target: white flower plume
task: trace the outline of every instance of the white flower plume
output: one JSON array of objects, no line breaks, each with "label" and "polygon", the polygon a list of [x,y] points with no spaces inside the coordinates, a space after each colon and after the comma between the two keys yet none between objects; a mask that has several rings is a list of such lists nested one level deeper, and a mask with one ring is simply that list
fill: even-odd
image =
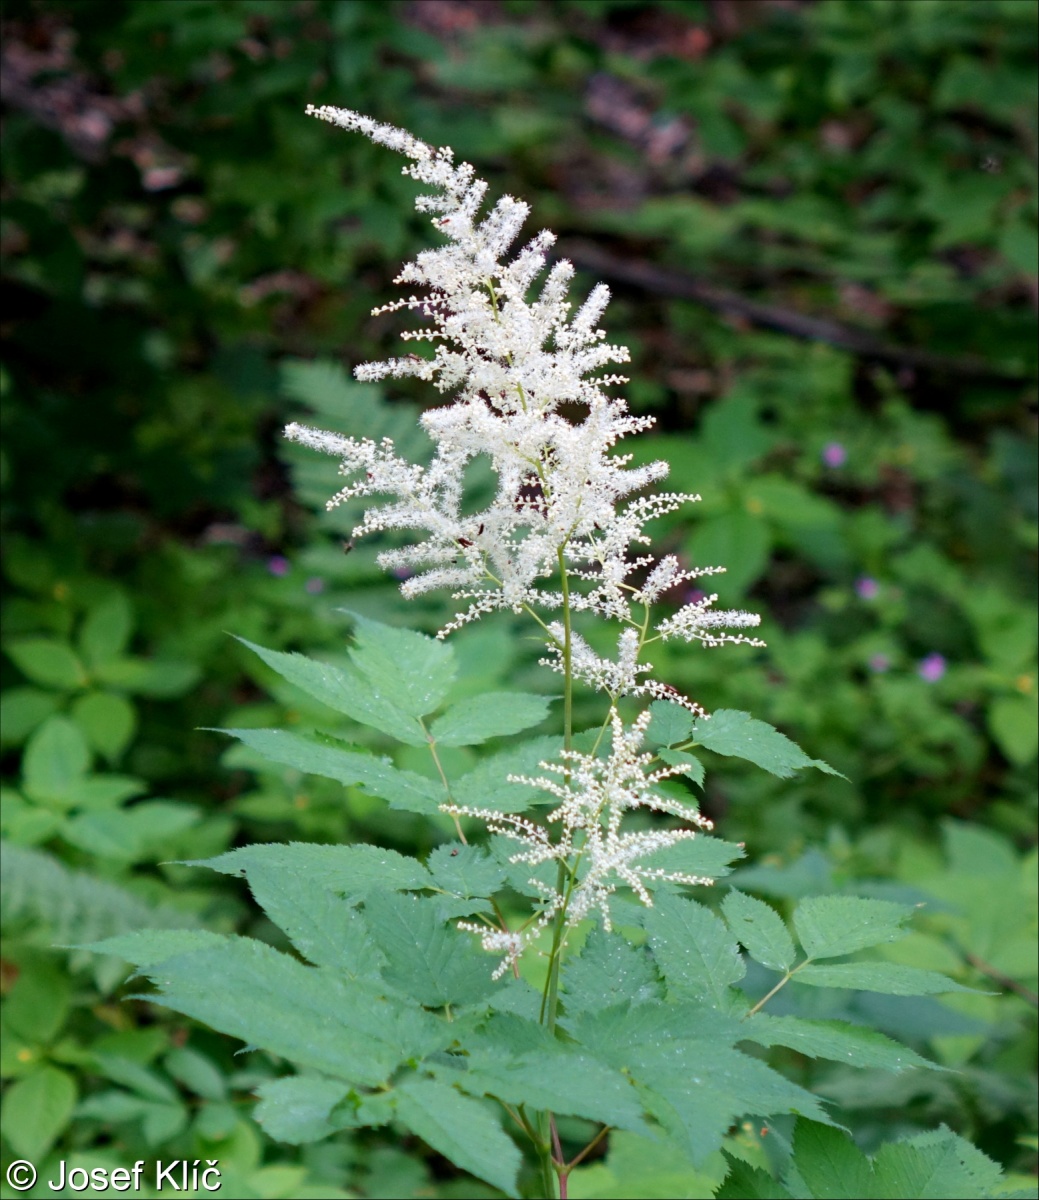
[{"label": "white flower plume", "polygon": [[[711,885],[713,879],[644,864],[642,859],[714,827],[694,808],[661,793],[655,785],[682,772],[681,766],[647,770],[654,755],[638,752],[652,715],[646,710],[627,728],[614,707],[609,716],[612,734],[611,752],[607,758],[565,750],[559,762],[541,763],[545,777],[509,776],[513,781],[534,785],[560,801],[545,822],[562,826],[555,841],[547,828],[521,816],[471,806],[443,805],[442,812],[484,820],[490,831],[518,842],[522,848],[509,861],[534,866],[554,860],[567,865],[572,884],[563,895],[551,889],[543,892],[544,905],[532,924],[522,931],[507,931],[463,922],[460,927],[479,934],[486,950],[506,955],[496,974],[500,975],[544,929],[558,910],[566,905],[566,924],[571,927],[598,911],[607,930],[611,928],[609,900],[618,887],[628,886],[647,907],[654,905],[647,883],[668,881],[691,885]],[[648,809],[684,820],[686,828],[622,832],[623,817],[634,809]],[[534,877],[529,882],[542,891],[539,881]]]},{"label": "white flower plume", "polygon": [[[403,171],[433,189],[416,202],[447,242],[405,266],[398,280],[424,289],[389,307],[413,309],[427,319],[427,328],[403,336],[432,342],[432,358],[413,355],[358,367],[358,379],[410,375],[431,380],[440,390],[457,392],[453,403],[424,413],[422,423],[437,448],[428,468],[399,459],[391,443],[343,437],[293,424],[286,431],[290,438],[338,456],[349,482],[329,505],[353,496],[388,495],[395,499],[367,510],[357,534],[397,527],[426,533],[419,542],[381,555],[382,565],[413,572],[401,589],[410,597],[445,585],[473,604],[458,622],[494,608],[557,604],[558,596],[540,585],[560,571],[560,554],[567,569],[583,571],[591,581],[585,604],[612,617],[628,614],[628,594],[622,586],[635,565],[626,558],[631,543],[645,543],[644,523],[694,497],[667,493],[620,506],[625,498],[668,474],[664,461],[630,468],[627,456],[610,454],[619,439],[650,426],[652,419],[632,416],[623,400],[608,395],[602,388],[623,378],[595,374],[608,364],[628,361],[627,349],[607,343],[598,323],[610,294],[600,283],[573,316],[567,296],[573,268],[566,260],[553,265],[536,297],[527,299],[532,283],[543,270],[554,235],[543,230],[510,260],[505,259],[529,211],[525,204],[506,195],[483,217],[479,214],[487,187],[468,164],[454,164],[451,149],[434,149],[408,134],[345,109],[322,107],[307,112],[341,127],[358,131],[412,159]],[[462,483],[465,465],[478,455],[489,455],[498,478],[497,495],[483,511],[462,513]],[[585,410],[580,420],[566,419],[558,410],[563,404]]]}]

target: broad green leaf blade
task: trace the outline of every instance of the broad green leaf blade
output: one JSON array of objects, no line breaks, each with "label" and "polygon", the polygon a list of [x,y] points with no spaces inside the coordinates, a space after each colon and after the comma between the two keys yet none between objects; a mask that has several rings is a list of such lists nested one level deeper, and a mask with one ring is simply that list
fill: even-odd
[{"label": "broad green leaf blade", "polygon": [[731,1002],[730,987],[744,977],[745,967],[736,942],[720,918],[698,902],[658,893],[653,908],[646,914],[645,925],[653,955],[669,987],[679,994],[695,996],[720,1009],[726,1009]]},{"label": "broad green leaf blade", "polygon": [[380,1086],[406,1057],[429,1050],[430,1033],[413,1012],[409,1023],[402,1020],[404,1013],[369,984],[344,979],[340,972],[306,966],[264,944],[237,936],[221,946],[182,954],[152,967],[146,972],[158,988],[156,1001],[240,1040],[283,1057],[300,1066],[369,1086]]},{"label": "broad green leaf blade", "polygon": [[398,769],[387,760],[365,752],[353,750],[331,738],[272,729],[227,729],[217,731],[233,736],[268,759],[311,774],[333,779],[347,786],[360,786],[367,792],[386,800],[393,809],[428,814],[438,811],[438,806],[447,800],[443,786],[414,772]]},{"label": "broad green leaf blade", "polygon": [[227,940],[226,936],[206,930],[188,929],[148,929],[124,933],[99,941],[82,945],[76,948],[114,956],[138,967],[146,967],[190,951],[224,945]]},{"label": "broad green leaf blade", "polygon": [[763,901],[732,888],[726,895],[722,905],[724,916],[732,932],[754,960],[774,971],[786,971],[793,963],[796,953],[793,941],[782,918],[772,907]]},{"label": "broad green leaf blade", "polygon": [[350,1092],[347,1084],[318,1075],[302,1074],[261,1084],[256,1090],[260,1100],[253,1113],[254,1117],[269,1136],[277,1141],[297,1145],[322,1140],[342,1126],[332,1118],[332,1111]]},{"label": "broad green leaf blade", "polygon": [[0,1112],[5,1137],[16,1154],[37,1162],[44,1157],[70,1121],[76,1104],[77,1090],[72,1075],[54,1066],[43,1063],[9,1087],[4,1096]]},{"label": "broad green leaf blade", "polygon": [[365,915],[372,937],[387,960],[383,973],[386,980],[426,1006],[439,1008],[449,1004],[467,1004],[486,997],[495,988],[491,977],[494,961],[479,950],[474,938],[440,919],[434,901],[399,895],[385,891],[373,891],[365,900]]},{"label": "broad green leaf blade", "polygon": [[225,1101],[228,1096],[228,1085],[223,1074],[210,1058],[189,1046],[176,1046],[164,1057],[163,1064],[169,1075],[198,1096],[211,1101]]},{"label": "broad green leaf blade", "polygon": [[831,987],[907,996],[935,994],[946,992],[975,992],[936,972],[888,962],[860,962],[856,963],[825,965],[807,965],[793,974],[793,981],[816,987]]},{"label": "broad green leaf blade", "polygon": [[813,1058],[821,1058],[860,1068],[871,1068],[897,1072],[916,1067],[943,1070],[911,1049],[872,1029],[839,1021],[810,1020],[788,1016],[774,1016],[759,1012],[745,1020],[748,1039],[764,1046],[781,1045]]},{"label": "broad green leaf blade", "polygon": [[801,1179],[808,1187],[810,1196],[818,1200],[862,1200],[876,1194],[873,1190],[872,1170],[866,1157],[855,1145],[847,1134],[837,1129],[803,1120],[798,1122],[794,1134],[794,1164]]},{"label": "broad green leaf blade", "polygon": [[648,1132],[638,1094],[622,1073],[586,1054],[560,1049],[547,1052],[533,1053],[511,1059],[501,1052],[473,1052],[470,1069],[458,1078],[458,1085],[471,1094],[492,1096],[514,1106],[524,1104],[533,1108],[574,1116],[633,1131]]},{"label": "broad green leaf blade", "polygon": [[77,698],[70,710],[75,722],[85,734],[90,745],[112,763],[120,757],[132,738],[137,724],[137,715],[134,706],[122,696],[109,692],[92,692]]},{"label": "broad green leaf blade", "polygon": [[908,931],[902,927],[915,910],[910,906],[882,900],[842,896],[819,896],[804,899],[794,911],[793,922],[804,951],[809,959],[840,957],[877,944],[895,941],[905,936]]},{"label": "broad green leaf blade", "polygon": [[242,638],[237,638],[281,676],[320,702],[360,723],[376,729],[407,744],[424,745],[427,739],[415,715],[402,709],[380,689],[379,682],[350,667],[339,667],[314,660],[297,653],[288,653],[270,650]]},{"label": "broad green leaf blade", "polygon": [[348,901],[338,896],[322,877],[296,871],[285,870],[283,865],[266,867],[254,866],[249,872],[249,886],[255,898],[273,922],[287,934],[298,951],[313,964],[337,969],[351,978],[378,978],[378,958],[362,917]]},{"label": "broad green leaf blade", "polygon": [[120,591],[116,591],[90,609],[80,629],[78,638],[80,650],[87,662],[95,665],[120,658],[127,648],[133,627],[133,613],[126,595]]},{"label": "broad green leaf blade", "polygon": [[694,723],[692,735],[697,743],[719,754],[745,759],[782,778],[790,778],[799,770],[806,767],[814,767],[828,774],[840,776],[839,772],[821,760],[811,759],[792,741],[773,727],[740,711],[723,709],[715,712],[707,719],[701,718]]},{"label": "broad green leaf blade", "polygon": [[76,655],[66,643],[56,639],[39,637],[25,637],[5,643],[3,648],[30,682],[66,691],[87,687],[89,682],[86,670]]},{"label": "broad green leaf blade", "polygon": [[538,724],[548,716],[551,701],[549,697],[529,693],[509,692],[491,692],[464,699],[451,706],[432,722],[430,732],[438,744],[446,746],[466,746],[479,744],[490,738],[511,735]]},{"label": "broad green leaf blade", "polygon": [[650,704],[651,718],[646,737],[651,741],[663,746],[672,746],[688,739],[692,731],[694,718],[687,709],[670,701],[656,700]]},{"label": "broad green leaf blade", "polygon": [[437,709],[443,702],[454,680],[456,669],[453,649],[446,643],[413,630],[388,626],[351,612],[355,625],[355,643],[349,653],[355,666],[383,698],[410,716],[419,718]]},{"label": "broad green leaf blade", "polygon": [[452,801],[460,805],[483,808],[503,813],[518,813],[526,811],[538,798],[544,803],[556,803],[552,797],[531,785],[509,781],[508,775],[538,776],[541,762],[555,760],[562,747],[562,739],[555,737],[541,737],[519,746],[482,759],[475,768],[451,784]]},{"label": "broad green leaf blade", "polygon": [[978,1149],[945,1127],[896,1143],[882,1146],[873,1160],[873,1196],[898,1200],[947,1200],[951,1197],[973,1200],[1000,1195],[1002,1172],[999,1166]]},{"label": "broad green leaf blade", "polygon": [[265,876],[271,872],[307,874],[313,882],[349,898],[360,898],[373,888],[411,890],[427,888],[430,883],[428,872],[418,861],[391,850],[369,845],[324,845],[294,842],[286,844],[256,844],[230,851],[210,859],[186,861],[183,865],[204,867],[226,874],[252,879],[255,872]]},{"label": "broad green leaf blade", "polygon": [[431,885],[452,895],[467,899],[493,896],[500,888],[506,875],[500,864],[494,861],[482,847],[453,843],[439,846],[430,854],[426,865],[432,877]]},{"label": "broad green leaf blade", "polygon": [[628,1000],[634,1005],[645,1001],[659,999],[662,989],[652,962],[643,947],[634,946],[619,935],[607,933],[597,925],[589,935],[579,957],[563,959],[562,986],[566,1011],[570,1014],[597,1011]]},{"label": "broad green leaf blade", "polygon": [[461,1169],[493,1185],[512,1198],[518,1196],[516,1178],[522,1159],[519,1149],[505,1133],[484,1103],[461,1094],[452,1087],[434,1080],[412,1078],[397,1086],[397,1116],[401,1122],[435,1150]]},{"label": "broad green leaf blade", "polygon": [[90,766],[91,754],[81,730],[68,718],[62,715],[55,715],[48,718],[34,733],[27,744],[22,765],[25,792],[33,798],[63,808],[71,807],[71,792],[83,779]]}]

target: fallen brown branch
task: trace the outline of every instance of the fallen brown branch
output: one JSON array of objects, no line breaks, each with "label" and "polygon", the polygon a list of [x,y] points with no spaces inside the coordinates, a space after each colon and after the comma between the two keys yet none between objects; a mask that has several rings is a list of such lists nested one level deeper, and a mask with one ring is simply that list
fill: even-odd
[{"label": "fallen brown branch", "polygon": [[603,278],[655,293],[693,301],[713,310],[742,318],[754,325],[806,340],[824,342],[864,357],[899,367],[939,373],[1023,383],[1028,377],[975,357],[947,356],[891,343],[868,332],[830,319],[811,316],[775,305],[759,301],[703,281],[690,274],[639,260],[621,258],[591,243],[574,241],[559,245],[560,254]]}]

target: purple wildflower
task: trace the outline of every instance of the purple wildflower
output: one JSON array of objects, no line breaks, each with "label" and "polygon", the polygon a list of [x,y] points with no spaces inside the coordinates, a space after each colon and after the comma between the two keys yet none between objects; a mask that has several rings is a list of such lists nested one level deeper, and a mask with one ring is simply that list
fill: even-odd
[{"label": "purple wildflower", "polygon": [[281,555],[272,555],[267,562],[267,569],[269,573],[275,576],[280,577],[287,575],[290,569],[290,565],[287,559]]},{"label": "purple wildflower", "polygon": [[947,666],[946,660],[940,653],[931,653],[921,660],[917,668],[919,676],[928,683],[934,683],[941,679],[945,673]]},{"label": "purple wildflower", "polygon": [[890,660],[886,654],[878,653],[871,656],[869,660],[869,666],[872,672],[880,674],[884,673],[890,668]]},{"label": "purple wildflower", "polygon": [[836,469],[842,467],[847,460],[848,454],[844,445],[838,442],[829,442],[824,446],[821,456],[823,463],[828,467]]},{"label": "purple wildflower", "polygon": [[863,576],[856,580],[855,587],[856,594],[863,600],[870,601],[874,599],[879,595],[880,587],[879,583],[874,579],[867,576]]}]

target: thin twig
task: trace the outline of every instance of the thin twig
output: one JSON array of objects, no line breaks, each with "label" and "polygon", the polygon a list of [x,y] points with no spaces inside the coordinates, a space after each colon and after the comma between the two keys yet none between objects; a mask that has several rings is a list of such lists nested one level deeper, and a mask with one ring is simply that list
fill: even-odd
[{"label": "thin twig", "polygon": [[982,974],[991,979],[1002,987],[1015,993],[1033,1007],[1039,1008],[1039,995],[1023,984],[1002,972],[978,956],[968,951],[962,951],[967,962]]},{"label": "thin twig", "polygon": [[628,259],[617,256],[589,242],[573,241],[559,244],[560,255],[601,276],[651,292],[694,301],[714,310],[742,317],[755,325],[809,341],[821,341],[865,357],[905,367],[956,375],[1021,382],[1032,377],[975,357],[946,356],[889,342],[867,331],[826,318],[812,316],[751,298],[704,281],[688,273],[656,265],[640,259]]}]

